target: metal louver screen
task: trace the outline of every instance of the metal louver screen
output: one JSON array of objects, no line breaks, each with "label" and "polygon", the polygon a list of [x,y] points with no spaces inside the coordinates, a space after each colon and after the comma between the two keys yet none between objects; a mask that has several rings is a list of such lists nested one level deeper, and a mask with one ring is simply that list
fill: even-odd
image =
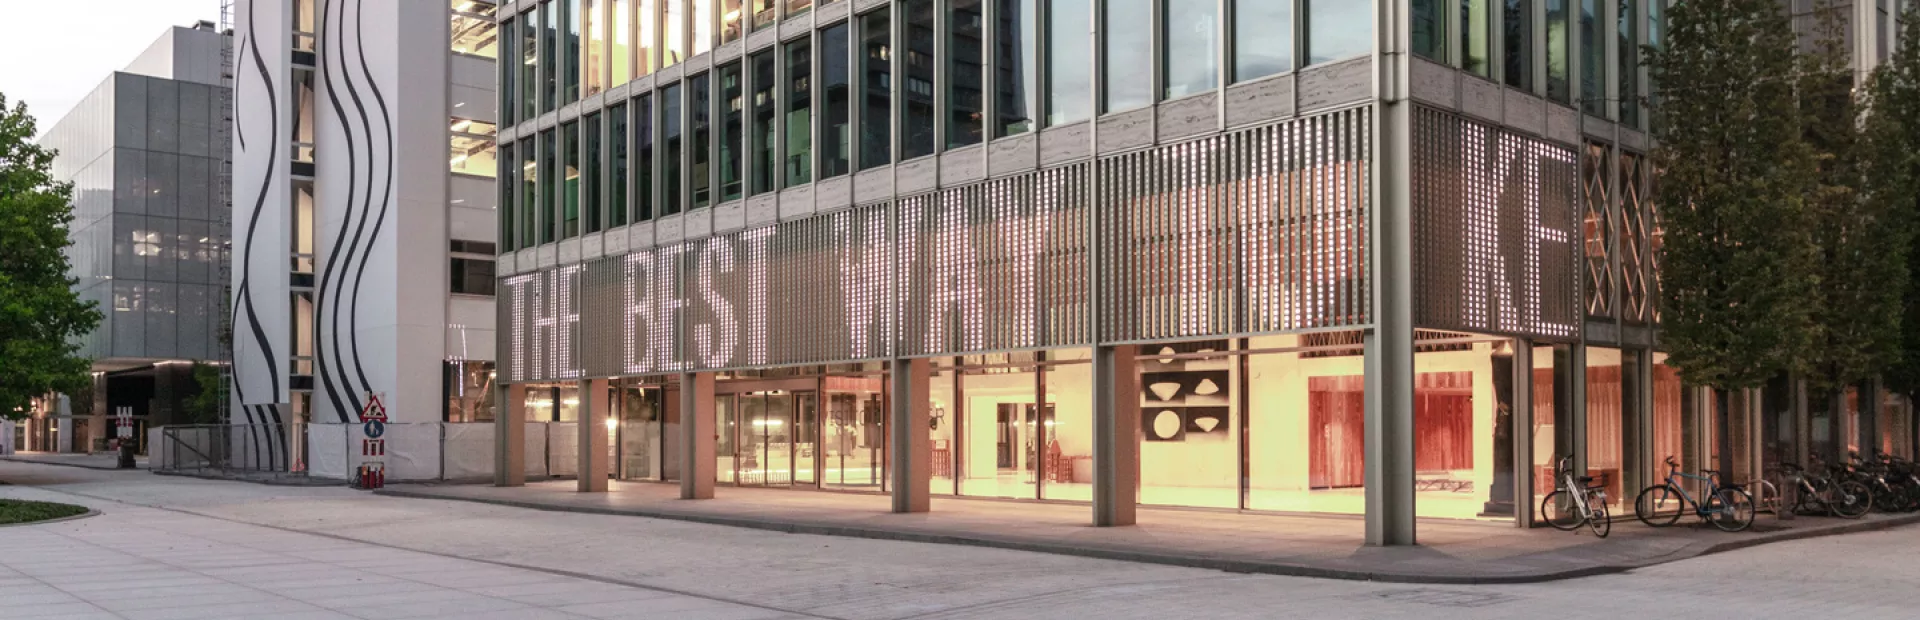
[{"label": "metal louver screen", "polygon": [[1011,176],[502,279],[502,350],[509,382],[851,361],[1174,338],[1364,327],[1371,321],[1369,111],[1358,108],[1191,142]]},{"label": "metal louver screen", "polygon": [[1412,174],[1416,327],[1567,340],[1577,336],[1583,309],[1580,294],[1579,167],[1574,150],[1528,136],[1469,121],[1447,112],[1422,108],[1415,111]]},{"label": "metal louver screen", "polygon": [[1117,342],[1236,333],[1251,333],[1359,326],[1371,322],[1370,254],[1369,110],[1355,109],[1100,161],[1099,239],[1101,248],[1102,340]]}]

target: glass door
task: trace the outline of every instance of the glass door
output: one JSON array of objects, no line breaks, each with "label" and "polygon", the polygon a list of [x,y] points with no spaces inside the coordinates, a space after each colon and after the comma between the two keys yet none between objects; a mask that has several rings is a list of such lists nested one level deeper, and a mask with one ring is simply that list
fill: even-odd
[{"label": "glass door", "polygon": [[740,483],[741,455],[742,435],[740,413],[736,396],[729,394],[716,395],[715,403],[716,415],[716,481],[723,483]]},{"label": "glass door", "polygon": [[763,486],[789,486],[793,481],[795,451],[792,436],[794,426],[792,394],[746,393],[737,397],[739,408],[746,422],[741,443],[744,449],[740,467],[740,483],[744,485]]},{"label": "glass door", "polygon": [[822,486],[830,488],[865,489],[882,489],[885,461],[885,411],[880,392],[849,392],[829,391],[826,398],[827,414],[823,440]]},{"label": "glass door", "polygon": [[796,484],[817,486],[818,477],[816,468],[820,459],[816,459],[820,428],[818,410],[817,392],[797,392],[773,397],[785,400],[794,422],[791,436],[793,459],[792,473]]}]

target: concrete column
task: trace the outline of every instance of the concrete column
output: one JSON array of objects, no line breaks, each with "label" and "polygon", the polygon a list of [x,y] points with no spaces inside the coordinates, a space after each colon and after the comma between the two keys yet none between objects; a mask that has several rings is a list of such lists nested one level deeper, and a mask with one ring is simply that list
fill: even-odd
[{"label": "concrete column", "polygon": [[1869,459],[1881,453],[1881,433],[1885,431],[1879,427],[1879,419],[1883,404],[1881,380],[1873,379],[1866,382],[1861,397],[1859,432],[1861,439],[1861,457]]},{"label": "concrete column", "polygon": [[1376,164],[1370,179],[1377,201],[1370,223],[1370,243],[1377,250],[1368,275],[1375,286],[1373,293],[1374,327],[1365,334],[1366,379],[1365,430],[1365,540],[1368,545],[1415,545],[1413,413],[1414,347],[1411,213],[1412,207],[1412,144],[1411,57],[1412,27],[1408,2],[1378,2],[1376,8],[1373,90],[1374,108],[1372,147]]},{"label": "concrete column", "polygon": [[1793,402],[1791,437],[1792,443],[1789,453],[1785,456],[1785,460],[1804,467],[1808,465],[1808,457],[1811,451],[1811,432],[1810,389],[1804,377],[1796,375],[1790,378]]},{"label": "concrete column", "polygon": [[1135,525],[1138,502],[1140,422],[1140,397],[1137,368],[1138,346],[1096,347],[1093,359],[1093,463],[1094,475],[1093,522],[1100,527]]},{"label": "concrete column", "polygon": [[923,359],[895,359],[892,364],[891,380],[888,466],[891,486],[892,513],[917,513],[930,511],[931,448],[928,406],[931,371],[931,360]]},{"label": "concrete column", "polygon": [[495,418],[496,446],[495,471],[495,486],[525,486],[525,443],[527,386],[520,384],[512,384],[498,388],[503,394],[498,400]]},{"label": "concrete column", "polygon": [[1588,366],[1587,346],[1583,343],[1571,347],[1569,358],[1569,381],[1567,417],[1568,427],[1566,435],[1569,439],[1569,453],[1574,459],[1574,470],[1578,472],[1587,472],[1589,467],[1588,450]]},{"label": "concrete column", "polygon": [[609,430],[605,422],[609,411],[608,381],[604,379],[594,379],[579,382],[582,415],[577,426],[578,437],[577,468],[577,492],[606,492],[608,488],[608,450]]},{"label": "concrete column", "polygon": [[1514,525],[1521,528],[1531,527],[1534,509],[1534,499],[1532,491],[1534,485],[1533,448],[1532,444],[1535,413],[1533,409],[1533,343],[1526,339],[1516,339],[1514,343],[1511,422],[1512,434]]},{"label": "concrete column", "polygon": [[715,376],[709,372],[684,373],[680,376],[682,448],[682,465],[680,471],[681,499],[712,499],[714,495],[716,457]]}]

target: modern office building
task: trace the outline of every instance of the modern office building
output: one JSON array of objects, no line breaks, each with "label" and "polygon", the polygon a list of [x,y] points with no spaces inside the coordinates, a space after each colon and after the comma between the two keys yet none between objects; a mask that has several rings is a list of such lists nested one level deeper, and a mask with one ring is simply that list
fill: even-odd
[{"label": "modern office building", "polygon": [[114,72],[46,132],[40,143],[58,152],[52,167],[55,179],[73,183],[74,219],[67,253],[80,298],[94,302],[104,316],[100,326],[82,339],[79,354],[92,358],[93,388],[89,394],[49,395],[32,418],[16,426],[19,449],[66,452],[105,449],[105,440],[115,435],[110,415],[129,407],[140,441],[147,426],[183,422],[182,401],[200,390],[191,374],[192,362],[225,363],[227,354],[218,342],[227,230],[221,186],[227,149],[223,105],[228,90],[222,81],[222,52],[227,39],[208,22],[193,26],[169,28],[124,70]]},{"label": "modern office building", "polygon": [[1825,434],[1778,429],[1796,399],[1769,393],[1718,394],[1684,385],[1659,349],[1659,212],[1650,182],[1646,71],[1633,50],[1662,43],[1663,3],[1622,0],[1177,1],[1127,0],[550,0],[501,6],[499,294],[499,483],[521,483],[524,420],[578,421],[581,489],[605,490],[605,479],[681,481],[683,497],[710,497],[716,484],[892,493],[896,511],[926,510],[929,494],[1090,502],[1095,524],[1129,524],[1136,504],[1365,515],[1369,543],[1414,543],[1415,518],[1487,519],[1529,525],[1560,454],[1605,478],[1615,501],[1660,475],[1666,455],[1748,476],[1791,441],[1912,453],[1911,408],[1869,384],[1838,400]]},{"label": "modern office building", "polygon": [[[355,419],[373,394],[382,394],[388,415],[397,422],[490,419],[492,409],[494,204],[494,5],[491,1],[236,0],[233,290],[236,422],[298,429],[291,422],[343,422]],[[287,455],[286,443],[267,442],[275,455]]]}]

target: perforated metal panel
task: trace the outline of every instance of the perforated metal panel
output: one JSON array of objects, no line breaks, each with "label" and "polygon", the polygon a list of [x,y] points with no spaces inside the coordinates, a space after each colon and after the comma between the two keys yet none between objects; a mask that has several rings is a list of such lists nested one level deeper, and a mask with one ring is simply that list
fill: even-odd
[{"label": "perforated metal panel", "polygon": [[1368,258],[1370,117],[1359,108],[1142,152],[1001,178],[504,279],[500,298],[508,380],[516,382],[801,364],[1068,346],[1139,340],[1361,327],[1371,318]]},{"label": "perforated metal panel", "polygon": [[1370,321],[1369,240],[1369,110],[1357,109],[1101,160],[1098,169],[1102,318],[1100,337],[1107,342],[1363,325]]},{"label": "perforated metal panel", "polygon": [[1546,141],[1471,121],[1446,112],[1422,108],[1415,113],[1413,148],[1413,210],[1415,323],[1417,327],[1566,340],[1577,337],[1582,311],[1579,289],[1578,170],[1574,151]]}]

